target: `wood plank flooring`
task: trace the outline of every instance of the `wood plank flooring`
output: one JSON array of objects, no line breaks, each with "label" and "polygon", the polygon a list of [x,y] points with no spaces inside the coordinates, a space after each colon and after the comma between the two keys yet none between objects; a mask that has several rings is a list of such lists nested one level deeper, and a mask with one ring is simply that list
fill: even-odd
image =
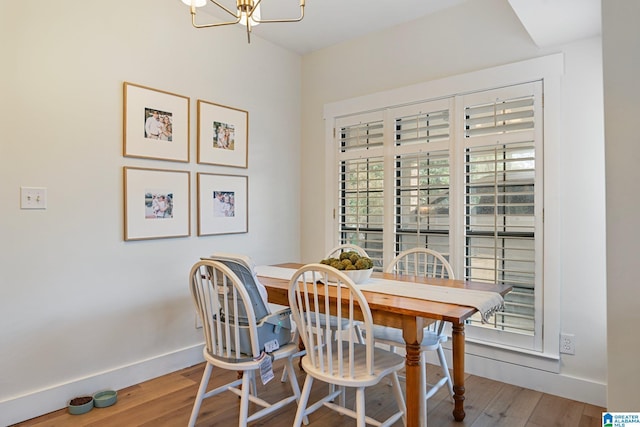
[{"label": "wood plank flooring", "polygon": [[[453,402],[442,389],[428,402],[428,425],[435,427],[549,427],[553,426],[570,427],[600,427],[603,408],[467,374],[466,380],[465,421],[455,422],[452,416]],[[63,427],[67,426],[114,427],[142,426],[147,427],[163,427],[186,426],[205,364],[200,364],[118,391],[118,403],[108,408],[95,408],[84,415],[69,415],[65,408],[15,425],[21,427]],[[204,401],[196,426],[228,426],[237,425],[239,402],[238,397],[228,392]],[[384,419],[396,410],[390,385],[380,384],[367,390],[366,401],[367,414],[377,419]],[[355,422],[326,408],[322,408],[310,416],[310,426],[355,426]],[[289,384],[279,382],[279,375],[282,370],[282,362],[275,363],[276,377],[266,386],[258,385],[259,396],[273,402],[289,393]],[[292,424],[295,414],[295,403],[250,425],[279,427]],[[236,373],[215,370],[210,385],[221,384],[234,378]],[[312,402],[327,391],[327,384],[315,382],[311,398]],[[429,366],[428,373],[429,382],[435,382],[441,375],[438,367]],[[353,408],[354,392],[347,394],[347,405]],[[299,372],[298,377],[301,389],[304,381],[304,373]],[[400,420],[395,426],[403,425]]]}]

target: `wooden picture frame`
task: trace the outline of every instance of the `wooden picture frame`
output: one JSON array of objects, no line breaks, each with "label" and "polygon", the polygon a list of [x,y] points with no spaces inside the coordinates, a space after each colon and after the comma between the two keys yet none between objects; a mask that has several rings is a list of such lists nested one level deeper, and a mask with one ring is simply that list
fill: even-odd
[{"label": "wooden picture frame", "polygon": [[123,167],[124,196],[124,241],[135,240],[185,237],[190,235],[190,172],[184,171],[130,167]]},{"label": "wooden picture frame", "polygon": [[123,156],[128,157],[133,157],[182,162],[189,162],[190,158],[189,142],[190,138],[190,98],[184,96],[127,82],[123,84]]},{"label": "wooden picture frame", "polygon": [[248,233],[248,176],[197,173],[198,215],[198,236],[223,234]]},{"label": "wooden picture frame", "polygon": [[248,111],[204,101],[199,99],[197,103],[198,140],[198,163],[205,164],[228,166],[242,168],[247,168],[248,160]]}]

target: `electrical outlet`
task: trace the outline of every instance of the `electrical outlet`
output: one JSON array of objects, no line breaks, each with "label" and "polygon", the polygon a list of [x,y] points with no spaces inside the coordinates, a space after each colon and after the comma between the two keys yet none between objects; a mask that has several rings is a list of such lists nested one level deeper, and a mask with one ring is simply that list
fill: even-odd
[{"label": "electrical outlet", "polygon": [[560,353],[575,355],[575,335],[573,334],[562,333],[560,336]]}]

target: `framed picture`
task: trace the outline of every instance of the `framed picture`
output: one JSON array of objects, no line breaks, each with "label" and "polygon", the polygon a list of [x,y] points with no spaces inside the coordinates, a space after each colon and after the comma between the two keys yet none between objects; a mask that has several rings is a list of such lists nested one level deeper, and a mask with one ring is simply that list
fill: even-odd
[{"label": "framed picture", "polygon": [[134,240],[185,237],[190,235],[190,172],[130,167],[124,167],[124,241]]},{"label": "framed picture", "polygon": [[190,118],[190,98],[183,96],[126,82],[124,86],[123,155],[127,157],[135,157],[182,162],[189,162]]},{"label": "framed picture", "polygon": [[248,177],[244,176],[197,173],[198,213],[198,236],[221,234],[242,233],[248,232]]},{"label": "framed picture", "polygon": [[198,100],[197,104],[198,116],[198,163],[236,167],[247,168],[248,150],[248,112],[243,110]]}]

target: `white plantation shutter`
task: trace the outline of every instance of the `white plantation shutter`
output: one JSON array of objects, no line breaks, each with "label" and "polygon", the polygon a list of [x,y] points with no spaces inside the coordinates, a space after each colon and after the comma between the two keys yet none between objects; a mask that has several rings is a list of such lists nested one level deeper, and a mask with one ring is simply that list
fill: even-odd
[{"label": "white plantation shutter", "polygon": [[382,238],[384,217],[383,213],[384,207],[383,174],[383,158],[373,158],[346,160],[342,162],[340,208],[339,217],[341,242],[355,244],[364,248],[373,260],[376,267],[382,270]]},{"label": "white plantation shutter", "polygon": [[394,183],[395,241],[394,256],[400,252],[414,247],[428,247],[449,256],[449,234],[450,138],[449,101],[438,101],[413,106],[397,108],[389,111],[394,124]]},{"label": "white plantation shutter", "polygon": [[363,247],[372,256],[376,270],[383,270],[395,255],[410,248],[428,247],[444,254],[453,267],[457,278],[509,285],[514,289],[505,298],[505,311],[492,316],[490,324],[482,324],[478,315],[468,320],[467,337],[481,341],[541,351],[542,340],[542,82],[529,83],[400,106],[335,119],[335,150],[338,168],[336,218],[338,243],[352,243]]},{"label": "white plantation shutter", "polygon": [[479,136],[496,135],[503,135],[523,130],[532,129],[534,126],[534,101],[533,96],[525,96],[521,98],[506,100],[498,100],[485,104],[467,107],[465,109],[465,136],[468,138]]},{"label": "white plantation shutter", "polygon": [[[481,325],[479,315],[471,319],[472,324],[533,337],[538,327],[536,323],[536,266],[540,255],[536,250],[537,229],[541,229],[541,215],[536,219],[537,203],[536,191],[540,192],[542,186],[537,184],[539,131],[542,115],[541,83],[523,85],[464,96],[464,217],[464,279],[511,285],[515,289],[505,297],[505,311],[493,316],[491,325]],[[541,341],[525,339],[521,342],[534,347]]]},{"label": "white plantation shutter", "polygon": [[339,164],[338,222],[340,243],[349,243],[363,247],[372,259],[377,270],[382,270],[382,248],[384,217],[384,160],[382,156],[384,122],[380,113],[347,119],[337,123],[336,138],[340,147],[338,157]]},{"label": "white plantation shutter", "polygon": [[358,123],[340,129],[340,143],[341,151],[345,152],[349,152],[365,150],[374,147],[382,147],[383,143],[383,124],[381,120],[368,123]]},{"label": "white plantation shutter", "polygon": [[[415,110],[429,109],[429,104],[422,104],[418,106],[409,107],[415,112],[406,116],[400,117],[395,117],[395,142],[396,146],[421,145],[449,140],[450,134],[449,109],[425,112]],[[390,112],[394,114],[405,112],[408,108],[402,108],[398,110],[394,109]],[[442,103],[437,103],[434,107],[442,106]]]},{"label": "white plantation shutter", "polygon": [[428,247],[444,254],[449,254],[449,157],[448,152],[429,152],[416,154],[398,156],[396,160],[395,195],[396,253],[415,247]]}]

